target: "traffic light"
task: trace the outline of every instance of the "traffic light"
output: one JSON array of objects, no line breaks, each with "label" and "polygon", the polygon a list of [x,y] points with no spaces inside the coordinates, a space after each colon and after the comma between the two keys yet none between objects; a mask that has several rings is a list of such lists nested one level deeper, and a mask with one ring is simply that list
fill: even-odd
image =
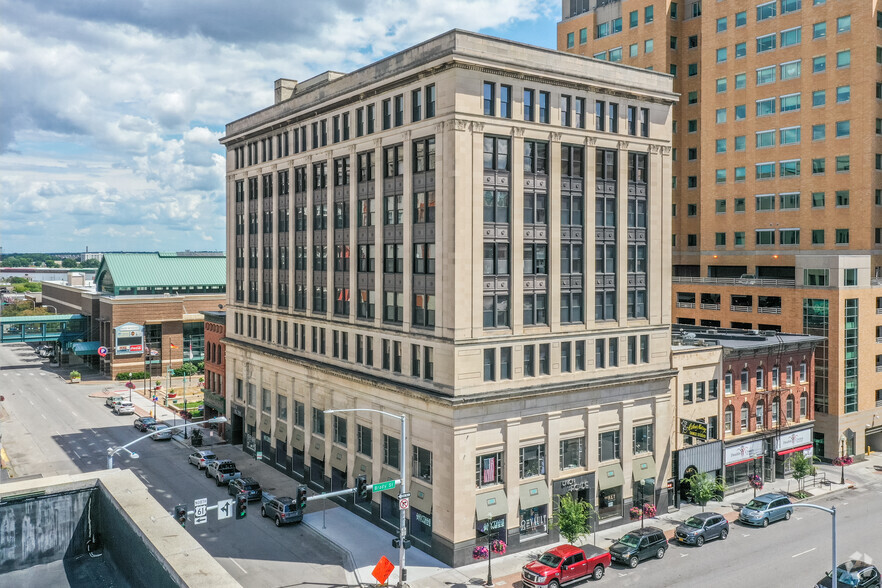
[{"label": "traffic light", "polygon": [[306,509],[307,503],[307,486],[303,485],[297,487],[296,501],[297,506],[301,511]]},{"label": "traffic light", "polygon": [[178,505],[174,507],[174,515],[176,520],[180,523],[182,527],[186,527],[187,517],[187,507],[184,505]]},{"label": "traffic light", "polygon": [[356,499],[365,502],[370,499],[370,491],[368,487],[365,475],[361,475],[356,477],[355,481],[356,485],[355,490],[356,495]]},{"label": "traffic light", "polygon": [[246,517],[247,509],[247,493],[239,493],[236,497],[236,519],[242,519]]}]

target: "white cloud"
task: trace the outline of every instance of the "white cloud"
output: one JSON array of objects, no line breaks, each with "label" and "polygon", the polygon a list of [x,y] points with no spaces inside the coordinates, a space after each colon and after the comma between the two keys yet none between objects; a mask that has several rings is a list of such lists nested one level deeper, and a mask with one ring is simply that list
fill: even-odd
[{"label": "white cloud", "polygon": [[152,0],[69,2],[65,0],[0,0],[0,72],[4,87],[0,126],[0,220],[5,250],[60,250],[79,247],[128,249],[199,248],[193,240],[224,248],[224,156],[218,141],[225,123],[272,104],[273,80],[283,77],[303,80],[325,70],[348,71],[455,27],[477,30],[546,16],[556,10],[553,0],[446,0],[327,0],[321,3],[272,0],[256,5],[233,0]]}]

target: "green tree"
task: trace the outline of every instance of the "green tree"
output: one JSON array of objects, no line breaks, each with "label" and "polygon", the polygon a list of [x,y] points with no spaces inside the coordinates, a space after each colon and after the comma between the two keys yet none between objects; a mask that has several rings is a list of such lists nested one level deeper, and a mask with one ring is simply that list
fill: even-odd
[{"label": "green tree", "polygon": [[689,478],[689,489],[688,494],[691,500],[697,503],[701,506],[703,511],[708,501],[722,495],[726,489],[725,483],[720,479],[715,479],[705,472],[695,474]]},{"label": "green tree", "polygon": [[568,494],[563,494],[560,499],[556,516],[551,523],[552,528],[557,528],[562,536],[571,544],[575,544],[580,537],[590,534],[590,525],[593,514],[593,506],[584,500],[576,500]]},{"label": "green tree", "polygon": [[84,261],[79,265],[83,268],[98,268],[101,262],[97,259],[89,259]]},{"label": "green tree", "polygon": [[7,317],[22,316],[34,316],[47,315],[51,313],[47,309],[40,307],[34,308],[33,302],[27,301],[20,301],[4,305],[2,311],[2,315]]},{"label": "green tree", "polygon": [[69,258],[64,258],[61,263],[62,267],[67,268],[74,268],[78,267],[79,263],[75,259]]},{"label": "green tree", "polygon": [[808,476],[812,476],[816,474],[817,470],[814,464],[818,457],[813,456],[808,458],[802,451],[798,451],[791,454],[789,458],[790,466],[793,472],[793,478],[798,481],[799,489],[799,493],[803,492],[804,484],[803,480]]}]

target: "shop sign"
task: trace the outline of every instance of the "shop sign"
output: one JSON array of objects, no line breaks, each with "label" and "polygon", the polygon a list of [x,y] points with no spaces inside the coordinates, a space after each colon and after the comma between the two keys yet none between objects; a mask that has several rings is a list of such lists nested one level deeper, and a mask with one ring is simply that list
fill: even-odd
[{"label": "shop sign", "polygon": [[421,524],[431,529],[432,523],[432,518],[415,509],[412,509],[416,520]]},{"label": "shop sign", "polygon": [[764,453],[762,439],[725,448],[724,459],[726,465],[762,456]]},{"label": "shop sign", "polygon": [[812,429],[809,428],[794,432],[785,433],[776,438],[776,450],[781,451],[805,445],[812,444]]},{"label": "shop sign", "polygon": [[555,495],[566,494],[570,492],[584,490],[594,491],[594,483],[593,474],[587,474],[559,480],[553,482],[553,491]]},{"label": "shop sign", "polygon": [[132,323],[126,323],[115,328],[115,355],[139,355],[143,353],[144,349],[144,326]]},{"label": "shop sign", "polygon": [[505,517],[500,517],[493,519],[489,522],[489,526],[487,520],[479,521],[477,525],[477,530],[483,534],[487,534],[491,532],[498,531],[504,529],[506,524]]},{"label": "shop sign", "polygon": [[684,419],[680,419],[680,433],[689,436],[703,440],[707,440],[707,424],[701,422]]},{"label": "shop sign", "polygon": [[542,506],[529,509],[521,510],[520,534],[524,535],[527,534],[547,531],[547,506]]}]

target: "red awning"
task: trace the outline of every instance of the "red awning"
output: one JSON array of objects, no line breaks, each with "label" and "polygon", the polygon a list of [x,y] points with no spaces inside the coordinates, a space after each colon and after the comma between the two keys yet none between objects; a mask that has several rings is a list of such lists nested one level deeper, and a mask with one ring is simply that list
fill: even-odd
[{"label": "red awning", "polygon": [[778,452],[778,455],[785,455],[799,451],[804,451],[804,450],[812,448],[813,444],[808,444],[806,445]]},{"label": "red awning", "polygon": [[726,464],[726,467],[730,467],[736,465],[737,465],[748,462],[753,461],[763,456],[758,456],[756,457],[750,458],[735,462],[734,463]]}]

